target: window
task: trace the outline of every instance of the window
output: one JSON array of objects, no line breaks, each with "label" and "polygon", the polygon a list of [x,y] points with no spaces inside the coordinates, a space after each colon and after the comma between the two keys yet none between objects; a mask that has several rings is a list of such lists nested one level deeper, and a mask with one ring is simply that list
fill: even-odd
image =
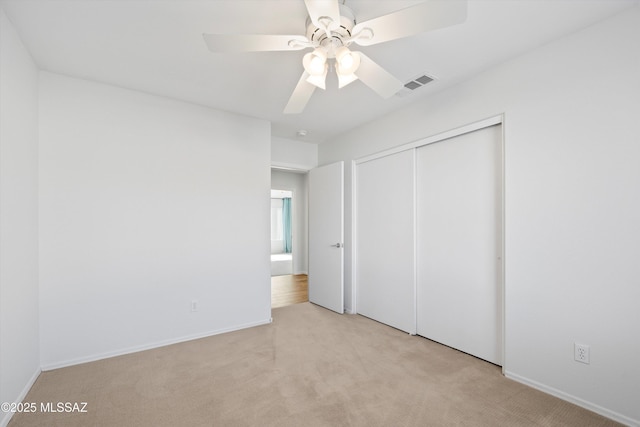
[{"label": "window", "polygon": [[271,241],[283,241],[283,220],[282,216],[283,212],[283,203],[282,199],[278,198],[279,199],[271,199]]}]

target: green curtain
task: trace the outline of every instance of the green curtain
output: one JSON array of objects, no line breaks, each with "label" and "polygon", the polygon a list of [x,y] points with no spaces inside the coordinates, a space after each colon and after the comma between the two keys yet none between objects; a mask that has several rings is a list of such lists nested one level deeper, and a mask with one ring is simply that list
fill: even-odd
[{"label": "green curtain", "polygon": [[284,253],[292,253],[292,232],[291,228],[292,223],[291,218],[291,198],[283,198],[283,206],[282,213],[283,227]]}]

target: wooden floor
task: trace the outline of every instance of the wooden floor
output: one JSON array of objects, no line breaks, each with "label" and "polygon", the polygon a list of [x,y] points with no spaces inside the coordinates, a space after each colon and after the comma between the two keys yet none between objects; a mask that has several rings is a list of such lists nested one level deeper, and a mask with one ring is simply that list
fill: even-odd
[{"label": "wooden floor", "polygon": [[308,282],[307,275],[303,274],[293,275],[273,276],[271,279],[271,296],[272,308],[282,307],[308,301]]}]

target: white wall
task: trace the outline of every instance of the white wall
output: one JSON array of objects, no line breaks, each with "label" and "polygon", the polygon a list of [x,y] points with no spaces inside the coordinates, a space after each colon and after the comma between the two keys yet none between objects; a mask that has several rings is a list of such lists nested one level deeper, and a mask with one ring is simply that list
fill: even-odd
[{"label": "white wall", "polygon": [[[136,92],[44,72],[40,73],[40,177],[40,313],[42,364],[45,369],[268,322],[270,318],[269,211],[270,123]],[[198,300],[198,312],[190,312],[191,300]]]},{"label": "white wall", "polygon": [[[0,402],[20,402],[39,373],[38,287],[37,192],[37,82],[37,68],[4,12],[0,8]],[[0,412],[0,425],[5,425],[12,414]]]},{"label": "white wall", "polygon": [[308,230],[307,226],[308,213],[307,208],[308,204],[307,191],[307,175],[302,173],[298,173],[281,170],[272,169],[271,174],[271,189],[288,190],[293,192],[293,204],[292,208],[293,222],[292,238],[293,252],[293,274],[307,274],[308,270]]},{"label": "white wall", "polygon": [[304,170],[312,169],[318,165],[318,148],[317,144],[309,143],[276,137],[272,137],[271,146],[272,165],[277,167]]},{"label": "white wall", "polygon": [[[473,79],[343,135],[319,147],[319,164],[352,159],[439,133],[498,114],[505,113],[506,257],[505,367],[507,375],[627,423],[640,423],[640,365],[636,360],[640,350],[640,281],[640,221],[640,124],[640,8],[635,7],[625,13],[547,45],[497,67]],[[346,246],[351,248],[351,164],[346,162]],[[591,345],[591,365],[584,365],[573,361],[573,342]],[[351,255],[346,251],[346,305],[351,301]]]}]

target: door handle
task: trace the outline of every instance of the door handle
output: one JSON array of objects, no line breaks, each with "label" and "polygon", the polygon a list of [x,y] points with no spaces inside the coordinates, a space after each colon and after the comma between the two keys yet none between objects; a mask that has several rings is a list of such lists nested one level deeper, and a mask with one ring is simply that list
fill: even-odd
[{"label": "door handle", "polygon": [[338,243],[330,246],[338,248],[340,248],[344,246],[340,243]]}]

